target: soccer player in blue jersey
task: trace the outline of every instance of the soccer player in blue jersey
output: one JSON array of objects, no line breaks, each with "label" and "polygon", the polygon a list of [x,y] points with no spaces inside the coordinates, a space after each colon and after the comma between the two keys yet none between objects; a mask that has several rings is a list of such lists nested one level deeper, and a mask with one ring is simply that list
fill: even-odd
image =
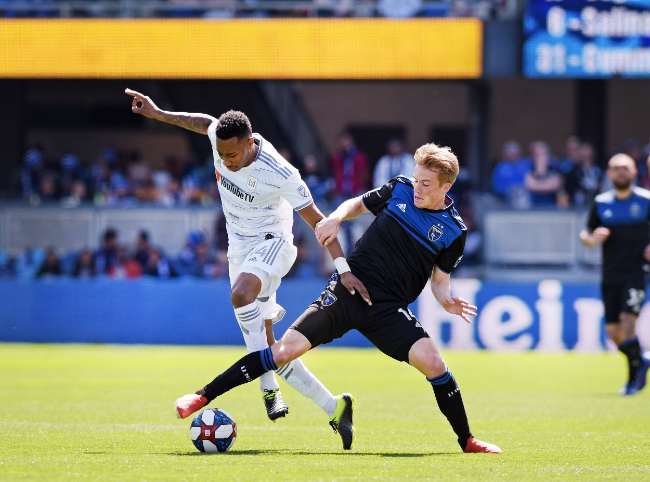
[{"label": "soccer player in blue jersey", "polygon": [[588,246],[602,245],[603,260],[601,290],[605,308],[605,319],[607,335],[625,356],[628,363],[628,378],[620,393],[626,396],[632,395],[645,388],[647,371],[650,367],[650,359],[643,353],[635,331],[636,323],[645,295],[645,277],[644,266],[650,259],[650,191],[637,187],[633,185],[637,172],[635,161],[627,154],[617,154],[609,160],[607,173],[614,188],[597,196],[589,214],[587,226],[580,234],[581,241]]},{"label": "soccer player in blue jersey", "polygon": [[[367,287],[372,303],[368,304],[357,294],[351,294],[340,284],[340,274],[334,274],[321,294],[293,324],[278,343],[269,348],[245,356],[195,394],[197,409],[203,406],[201,399],[212,400],[231,389],[288,363],[316,346],[327,343],[353,329],[358,330],[383,352],[394,359],[408,363],[425,375],[428,383],[432,386],[438,406],[451,425],[463,452],[501,453],[501,448],[475,438],[471,433],[459,387],[436,346],[408,307],[419,295],[430,279],[432,293],[445,310],[470,322],[478,308],[465,300],[451,296],[450,275],[462,258],[467,229],[447,194],[459,172],[458,160],[449,148],[426,143],[416,151],[413,179],[399,176],[380,187],[343,203],[328,217],[318,223],[316,233],[319,240],[325,247],[336,240],[341,223],[369,211],[377,217],[359,241],[344,266],[337,266],[339,273],[351,270]],[[345,429],[344,449],[352,446],[352,411],[350,403],[339,419],[339,425],[335,429]]]}]

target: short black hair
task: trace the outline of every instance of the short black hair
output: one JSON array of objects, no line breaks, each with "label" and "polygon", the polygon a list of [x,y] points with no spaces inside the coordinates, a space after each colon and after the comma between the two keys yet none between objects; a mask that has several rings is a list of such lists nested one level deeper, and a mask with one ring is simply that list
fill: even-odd
[{"label": "short black hair", "polygon": [[217,137],[221,139],[228,139],[233,137],[242,138],[250,136],[252,133],[252,127],[249,119],[242,111],[230,110],[221,115],[218,120],[218,124],[216,130]]},{"label": "short black hair", "polygon": [[115,240],[117,239],[118,235],[118,233],[116,229],[111,227],[108,227],[104,232],[102,237],[103,237],[104,242]]}]

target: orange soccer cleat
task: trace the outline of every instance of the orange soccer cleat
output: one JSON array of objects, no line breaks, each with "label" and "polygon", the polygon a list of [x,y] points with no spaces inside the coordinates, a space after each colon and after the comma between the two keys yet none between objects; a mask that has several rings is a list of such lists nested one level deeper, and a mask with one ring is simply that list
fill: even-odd
[{"label": "orange soccer cleat", "polygon": [[482,441],[472,436],[468,439],[465,447],[463,451],[466,453],[492,453],[497,454],[502,452],[501,448],[493,444]]},{"label": "orange soccer cleat", "polygon": [[188,394],[181,397],[176,400],[176,410],[179,418],[186,418],[193,413],[197,411],[208,404],[208,400],[206,397],[196,394]]}]

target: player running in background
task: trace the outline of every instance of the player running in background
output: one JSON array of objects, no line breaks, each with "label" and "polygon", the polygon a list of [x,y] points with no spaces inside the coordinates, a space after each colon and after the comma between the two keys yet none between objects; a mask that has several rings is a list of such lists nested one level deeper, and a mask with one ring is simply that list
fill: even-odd
[{"label": "player running in background", "polygon": [[[208,136],[213,149],[215,170],[224,214],[227,222],[229,272],[234,310],[248,350],[252,352],[264,349],[275,342],[271,325],[284,316],[285,310],[276,303],[276,293],[281,281],[296,260],[297,250],[292,241],[293,209],[313,228],[324,217],[314,202],[297,169],[285,160],[270,143],[260,135],[252,132],[250,121],[243,112],[227,111],[218,119],[208,115],[165,111],[158,108],[150,98],[127,88],[125,93],[133,98],[132,111],[150,118],[188,129]],[[299,359],[276,370],[289,384],[324,410],[334,425],[351,402],[348,396],[334,397]],[[268,416],[272,420],[285,416],[289,410],[282,399],[273,371],[258,374]],[[368,300],[366,289],[352,273],[344,271],[341,275],[342,283],[353,293],[358,290]],[[336,241],[328,249],[337,265],[344,259],[340,244]]]},{"label": "player running in background", "polygon": [[[359,241],[348,259],[352,270],[368,288],[373,302],[371,306],[341,286],[340,275],[333,275],[324,291],[287,331],[279,342],[267,349],[246,355],[194,395],[185,395],[196,400],[185,413],[186,416],[231,389],[259,376],[268,370],[284,366],[310,349],[338,338],[351,329],[357,329],[385,354],[399,361],[407,362],[425,375],[434,392],[438,406],[451,425],[463,452],[501,453],[500,447],[476,439],[471,433],[459,387],[436,346],[408,307],[420,294],[430,278],[432,294],[447,312],[458,315],[468,322],[476,313],[476,307],[465,300],[451,296],[450,274],[461,260],[466,236],[466,228],[447,193],[458,175],[458,160],[449,148],[427,143],[415,152],[416,165],[412,180],[405,177],[394,178],[383,186],[342,203],[329,217],[319,223],[316,232],[320,243],[327,246],[335,244],[341,223],[369,211],[377,217]],[[343,417],[342,423],[352,425],[352,411]],[[351,440],[343,448],[351,448]]]},{"label": "player running in background", "polygon": [[647,371],[650,367],[650,359],[644,355],[636,335],[636,323],[645,295],[645,279],[644,264],[650,260],[650,192],[633,185],[637,172],[634,160],[626,154],[616,154],[609,160],[607,174],[614,188],[597,196],[589,214],[587,226],[580,234],[581,242],[588,246],[602,245],[603,258],[601,288],[604,305],[607,336],[628,359],[628,380],[619,393],[625,395],[632,395],[645,388]]}]

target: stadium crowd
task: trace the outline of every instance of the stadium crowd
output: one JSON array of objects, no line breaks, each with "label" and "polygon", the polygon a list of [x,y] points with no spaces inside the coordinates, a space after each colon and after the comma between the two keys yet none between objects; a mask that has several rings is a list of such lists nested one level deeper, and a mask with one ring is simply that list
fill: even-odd
[{"label": "stadium crowd", "polygon": [[[162,207],[209,206],[219,213],[219,200],[211,158],[202,163],[195,160],[166,159],[160,168],[153,169],[136,153],[106,147],[95,160],[87,163],[72,152],[58,157],[49,156],[39,145],[33,145],[25,153],[20,178],[20,186],[23,199],[33,205],[56,203],[64,207],[91,206],[158,206]],[[217,215],[213,233],[192,232],[187,235],[187,243],[180,253],[166,253],[154,245],[146,232],[142,232],[131,248],[118,242],[118,234],[113,228],[106,231],[97,250],[85,249],[80,252],[61,254],[52,249],[30,249],[18,257],[0,253],[0,276],[36,277],[55,276],[130,278],[145,276],[168,278],[183,276],[217,278],[227,275],[227,238],[223,216]],[[595,158],[594,147],[574,136],[568,136],[562,154],[554,155],[547,143],[540,141],[531,143],[526,154],[518,141],[508,141],[503,145],[501,159],[493,164],[489,196],[495,204],[506,209],[585,208],[599,191],[608,188],[602,167],[604,160]],[[330,159],[323,161],[310,154],[297,162],[285,148],[282,154],[298,166],[317,203],[326,211],[346,199],[360,194],[401,173],[409,173],[413,167],[413,158],[399,138],[387,141],[385,154],[372,162],[347,131],[339,136],[337,148]],[[479,189],[463,168],[451,194],[471,230],[467,240],[465,266],[480,262],[482,240],[480,227],[475,221],[472,199]],[[295,233],[300,255],[293,275],[326,274],[329,268],[318,246],[314,244],[301,222],[297,220]],[[638,161],[640,186],[650,187],[650,178],[645,160],[650,153],[650,146],[631,139],[620,148]],[[341,233],[344,244],[349,247],[358,237],[358,230],[353,223],[347,223]]]},{"label": "stadium crowd", "polygon": [[9,17],[116,17],[127,18],[148,17],[171,18],[221,18],[316,17],[385,17],[394,18],[417,17],[476,17],[484,19],[513,16],[516,10],[516,2],[512,0],[288,0],[85,0],[0,0],[0,16]]}]

